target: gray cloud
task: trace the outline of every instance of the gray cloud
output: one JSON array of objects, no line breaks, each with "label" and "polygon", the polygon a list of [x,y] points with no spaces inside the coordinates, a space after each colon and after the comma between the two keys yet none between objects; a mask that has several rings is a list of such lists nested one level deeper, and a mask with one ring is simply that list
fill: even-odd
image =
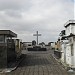
[{"label": "gray cloud", "polygon": [[29,9],[31,5],[30,0],[0,0],[0,10],[22,10],[23,9],[28,10],[28,7]]},{"label": "gray cloud", "polygon": [[34,33],[38,30],[42,35],[39,39],[39,41],[43,41],[47,43],[47,42],[52,41],[56,41],[59,36],[60,31],[63,29],[64,29],[64,23],[70,19],[74,19],[74,4],[73,0],[0,0],[0,29],[10,29],[17,33],[18,33],[18,38],[20,38],[24,41],[32,41],[32,40],[37,38],[35,37],[33,37],[33,33]]}]

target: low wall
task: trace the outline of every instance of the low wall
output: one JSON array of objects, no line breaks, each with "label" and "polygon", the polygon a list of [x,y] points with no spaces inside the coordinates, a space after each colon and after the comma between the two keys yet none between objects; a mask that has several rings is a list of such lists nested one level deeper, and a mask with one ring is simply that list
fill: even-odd
[{"label": "low wall", "polygon": [[61,57],[62,52],[56,51],[54,51],[54,55],[58,57],[58,58],[62,58]]},{"label": "low wall", "polygon": [[28,51],[47,51],[47,49],[45,48],[28,48]]}]

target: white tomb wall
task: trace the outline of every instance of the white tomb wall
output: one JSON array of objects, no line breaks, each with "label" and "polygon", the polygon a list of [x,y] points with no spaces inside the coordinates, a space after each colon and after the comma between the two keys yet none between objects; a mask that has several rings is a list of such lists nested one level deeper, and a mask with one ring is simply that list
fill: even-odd
[{"label": "white tomb wall", "polygon": [[68,64],[71,68],[71,47],[68,43],[66,47],[66,64]]}]

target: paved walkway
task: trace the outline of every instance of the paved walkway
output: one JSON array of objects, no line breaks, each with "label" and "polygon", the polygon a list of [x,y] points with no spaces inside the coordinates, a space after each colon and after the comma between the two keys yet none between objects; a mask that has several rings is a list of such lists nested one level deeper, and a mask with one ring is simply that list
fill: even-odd
[{"label": "paved walkway", "polygon": [[53,57],[51,53],[48,53],[51,51],[46,51],[48,52],[28,52],[26,58],[24,58],[24,59],[17,69],[16,70],[9,73],[4,74],[0,74],[1,75],[68,75],[66,71]]}]

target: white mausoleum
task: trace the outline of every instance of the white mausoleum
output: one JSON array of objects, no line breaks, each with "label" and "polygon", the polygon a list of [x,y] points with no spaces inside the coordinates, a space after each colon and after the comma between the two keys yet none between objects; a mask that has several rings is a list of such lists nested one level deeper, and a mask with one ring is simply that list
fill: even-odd
[{"label": "white mausoleum", "polygon": [[66,65],[67,63],[67,66],[71,68],[75,68],[75,20],[69,20],[69,21],[65,23],[65,35],[62,36],[63,40],[62,38],[61,46],[62,52],[61,61],[65,63]]}]

